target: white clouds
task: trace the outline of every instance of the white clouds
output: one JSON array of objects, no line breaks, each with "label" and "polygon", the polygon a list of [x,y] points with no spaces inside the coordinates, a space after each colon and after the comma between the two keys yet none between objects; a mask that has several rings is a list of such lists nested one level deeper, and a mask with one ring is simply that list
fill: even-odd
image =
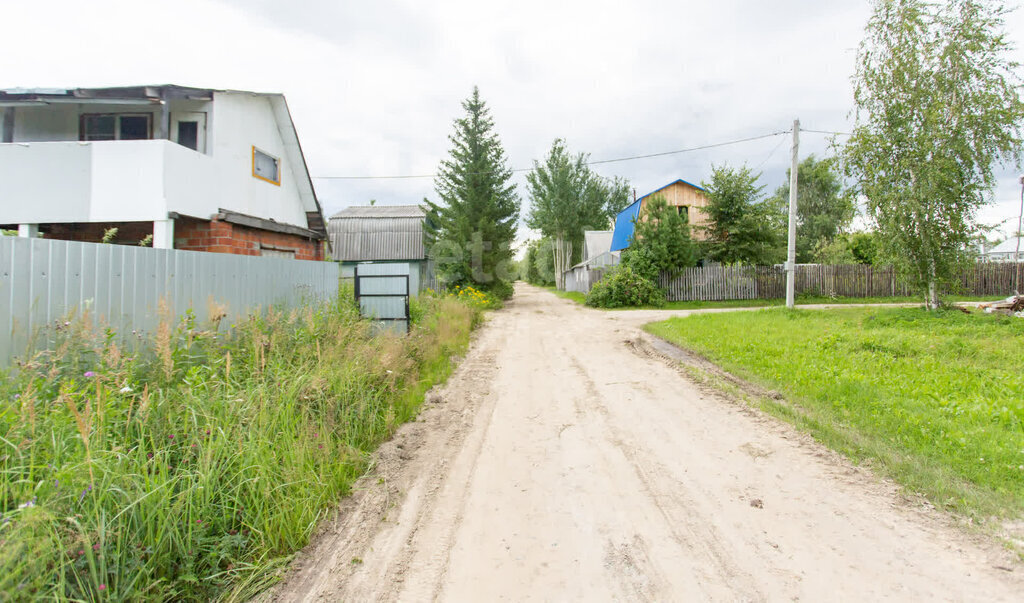
[{"label": "white clouds", "polygon": [[[787,128],[795,116],[809,128],[847,128],[854,54],[869,8],[867,2],[788,0],[772,3],[735,0],[668,2],[641,0],[629,3],[605,1],[436,2],[392,1],[365,3],[308,0],[292,4],[258,0],[183,0],[170,5],[104,0],[87,3],[64,1],[7,7],[5,16],[11,24],[0,41],[0,86],[76,86],[163,83],[285,92],[313,175],[431,174],[447,151],[451,123],[474,84],[481,86],[514,167],[528,167],[558,137],[600,159],[676,149]],[[598,166],[600,174],[628,176],[640,194],[681,176],[696,182],[708,176],[712,162],[761,164],[768,191],[781,183],[788,160],[788,145],[767,140],[691,154]],[[382,203],[409,203],[433,195],[431,179],[316,182],[327,211],[376,198]],[[1015,174],[1007,171],[994,198],[1006,201],[982,212],[987,221],[1015,213],[1019,189]],[[808,134],[802,139],[802,154],[827,152],[826,137]],[[1024,20],[1019,13],[1010,21],[1009,33],[1020,41]]]}]

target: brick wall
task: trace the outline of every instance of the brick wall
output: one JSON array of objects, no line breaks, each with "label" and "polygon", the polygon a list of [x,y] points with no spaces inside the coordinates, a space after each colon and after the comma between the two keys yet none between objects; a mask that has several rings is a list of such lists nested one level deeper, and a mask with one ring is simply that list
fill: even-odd
[{"label": "brick wall", "polygon": [[174,248],[179,249],[256,256],[262,255],[262,249],[270,249],[282,251],[293,251],[295,259],[320,261],[324,259],[322,242],[296,235],[271,232],[216,220],[208,221],[186,218],[175,219]]}]

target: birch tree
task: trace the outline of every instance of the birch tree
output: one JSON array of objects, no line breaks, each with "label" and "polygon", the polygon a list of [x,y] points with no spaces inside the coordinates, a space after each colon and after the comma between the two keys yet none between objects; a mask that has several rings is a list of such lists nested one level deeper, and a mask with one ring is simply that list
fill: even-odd
[{"label": "birch tree", "polygon": [[1007,56],[1011,48],[1003,32],[1003,4],[972,0],[930,2],[923,0],[876,0],[859,52],[854,84],[856,126],[844,152],[846,169],[866,199],[869,217],[875,222],[884,255],[912,286],[924,294],[929,309],[937,309],[942,286],[952,284],[962,263],[970,260],[966,251],[975,226],[977,210],[985,203],[995,182],[994,167],[1004,161],[1018,162],[1024,106],[1019,95],[1018,64]]},{"label": "birch tree", "polygon": [[584,229],[605,229],[609,227],[611,217],[628,203],[628,184],[622,179],[606,180],[593,173],[586,164],[587,155],[581,153],[573,156],[567,151],[563,140],[556,138],[543,164],[534,161],[534,169],[527,175],[528,193],[532,204],[526,223],[552,240],[553,266],[557,289],[564,289],[564,272],[570,268],[581,250]]}]

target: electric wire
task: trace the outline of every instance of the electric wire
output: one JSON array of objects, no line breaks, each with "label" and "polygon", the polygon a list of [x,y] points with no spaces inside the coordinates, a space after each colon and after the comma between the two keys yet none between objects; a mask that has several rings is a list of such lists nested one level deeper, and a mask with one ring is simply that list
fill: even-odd
[{"label": "electric wire", "polygon": [[[777,131],[761,135],[721,142],[708,144],[676,150],[663,152],[609,159],[588,161],[586,165],[597,165],[667,156],[739,144],[788,134],[792,130]],[[321,180],[370,180],[403,179],[435,178],[438,174],[422,174],[417,175],[373,176],[314,176],[313,178]],[[510,169],[512,173],[531,171],[534,167]],[[492,172],[479,172],[472,175],[482,175]]]}]

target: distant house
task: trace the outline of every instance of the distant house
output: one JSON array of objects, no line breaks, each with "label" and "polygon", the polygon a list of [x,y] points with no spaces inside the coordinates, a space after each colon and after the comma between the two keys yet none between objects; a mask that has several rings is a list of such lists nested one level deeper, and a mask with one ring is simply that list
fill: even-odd
[{"label": "distant house", "polygon": [[646,202],[653,197],[658,196],[663,197],[693,228],[691,234],[696,239],[703,239],[705,235],[702,228],[708,221],[706,210],[708,200],[704,189],[685,180],[679,179],[639,198],[617,215],[610,250],[619,251],[628,247],[633,233],[634,220],[644,211]]},{"label": "distant house", "polygon": [[565,290],[588,293],[594,284],[603,274],[604,270],[619,263],[621,251],[610,251],[613,237],[613,231],[584,231],[583,260],[565,272]]},{"label": "distant house", "polygon": [[387,206],[382,205],[348,207],[331,216],[328,225],[333,257],[347,268],[365,262],[386,262],[409,263],[411,270],[410,291],[417,292],[428,286],[433,280],[433,266],[427,258],[423,227],[427,212],[419,205]]},{"label": "distant house", "polygon": [[994,262],[1007,262],[1020,261],[1024,262],[1024,240],[1020,240],[1019,247],[1020,251],[1018,255],[1018,237],[1012,237],[994,247],[984,254],[984,259]]},{"label": "distant house", "polygon": [[318,260],[325,258],[326,227],[284,95],[163,85],[110,88],[46,89],[10,89],[0,91],[0,225],[26,236],[97,242],[110,227],[119,229],[114,242],[135,244],[151,234],[153,247]]}]

